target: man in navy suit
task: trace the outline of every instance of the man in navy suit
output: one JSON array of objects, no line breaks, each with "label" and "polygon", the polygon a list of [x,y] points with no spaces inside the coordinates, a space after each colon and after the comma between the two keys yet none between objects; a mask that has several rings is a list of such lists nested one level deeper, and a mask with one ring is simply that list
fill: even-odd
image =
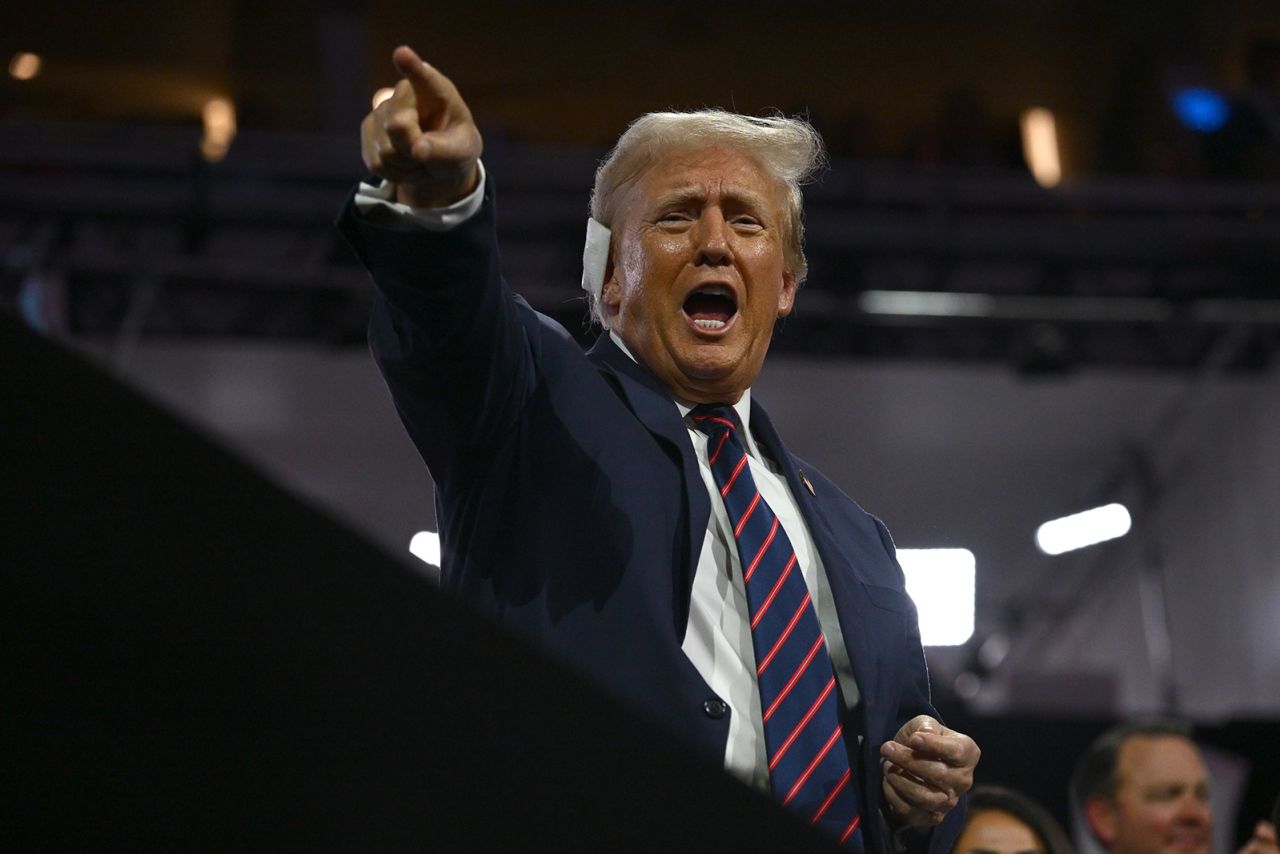
[{"label": "man in navy suit", "polygon": [[[835,757],[844,775],[825,784],[807,809],[816,825],[839,796],[855,800],[841,840],[868,851],[949,849],[980,752],[971,739],[940,724],[932,707],[916,619],[887,530],[811,467],[788,453],[750,390],[767,354],[775,322],[789,313],[805,273],[800,185],[821,159],[820,141],[810,125],[791,119],[755,119],[721,111],[651,114],[634,123],[597,174],[582,282],[605,333],[586,355],[565,331],[511,292],[502,277],[494,232],[496,187],[480,162],[482,139],[455,85],[403,46],[392,57],[404,79],[362,124],[363,158],[380,183],[362,185],[339,224],[378,285],[370,342],[401,416],[435,480],[445,586],[562,659],[740,779],[793,805],[777,788],[786,749],[765,723],[808,668],[822,670],[825,689],[799,718],[791,737],[828,708],[839,724],[790,792],[809,786],[816,763]],[[818,639],[782,691],[766,680],[759,624],[771,599],[743,592],[762,555],[778,566],[773,590],[804,592],[791,620],[771,643],[775,653],[799,622],[809,621]],[[739,537],[757,507],[772,527],[752,562]],[[741,458],[731,475],[715,468],[726,441]],[[731,502],[746,482],[755,499],[745,514]]]}]

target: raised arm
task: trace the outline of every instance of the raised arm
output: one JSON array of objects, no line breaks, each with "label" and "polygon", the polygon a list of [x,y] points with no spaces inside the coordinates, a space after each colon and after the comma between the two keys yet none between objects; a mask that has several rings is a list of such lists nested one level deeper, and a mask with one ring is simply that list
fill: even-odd
[{"label": "raised arm", "polygon": [[[408,431],[427,464],[437,485],[448,491],[467,483],[511,432],[535,379],[528,329],[532,311],[510,293],[501,277],[493,223],[492,182],[478,165],[483,143],[469,109],[453,83],[408,47],[398,47],[392,59],[402,78],[391,95],[364,119],[361,130],[362,154],[369,171],[391,183],[393,199],[418,211],[465,207],[469,216],[451,209],[452,221],[432,228],[377,201],[362,206],[353,197],[339,220],[339,227],[374,279],[378,290],[370,321],[370,345]],[[482,204],[473,198],[481,181],[485,184]]]}]

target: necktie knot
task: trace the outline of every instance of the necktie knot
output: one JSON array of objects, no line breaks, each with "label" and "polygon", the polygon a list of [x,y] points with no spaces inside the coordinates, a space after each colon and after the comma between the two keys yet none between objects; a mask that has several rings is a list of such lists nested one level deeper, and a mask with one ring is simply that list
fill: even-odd
[{"label": "necktie knot", "polygon": [[738,432],[741,425],[737,414],[734,408],[727,404],[700,404],[688,413],[695,427],[707,435],[717,435],[726,430]]}]

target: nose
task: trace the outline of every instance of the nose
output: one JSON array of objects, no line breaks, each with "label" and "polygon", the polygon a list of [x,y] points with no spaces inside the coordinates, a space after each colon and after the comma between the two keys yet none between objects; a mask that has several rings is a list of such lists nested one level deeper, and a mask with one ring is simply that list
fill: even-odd
[{"label": "nose", "polygon": [[1181,823],[1190,825],[1209,826],[1212,820],[1209,804],[1198,797],[1187,797],[1182,800],[1178,816]]},{"label": "nose", "polygon": [[695,258],[695,266],[723,266],[731,263],[733,257],[730,239],[730,228],[719,208],[712,205],[705,210],[699,220],[697,232],[697,254]]}]

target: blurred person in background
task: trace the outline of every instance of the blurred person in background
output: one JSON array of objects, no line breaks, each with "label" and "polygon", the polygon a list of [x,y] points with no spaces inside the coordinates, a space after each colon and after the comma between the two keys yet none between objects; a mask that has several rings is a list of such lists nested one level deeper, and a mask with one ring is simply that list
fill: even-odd
[{"label": "blurred person in background", "polygon": [[[1166,720],[1118,725],[1106,731],[1093,742],[1079,761],[1071,782],[1072,801],[1082,813],[1092,835],[1109,854],[1211,854],[1213,822],[1208,771],[1186,725]],[[1251,839],[1240,850],[1241,854],[1280,854],[1273,826],[1261,821]]]},{"label": "blurred person in background", "polygon": [[977,786],[969,793],[967,819],[952,854],[1074,854],[1074,850],[1065,832],[1047,811],[1029,797],[1011,789],[995,786]]}]

